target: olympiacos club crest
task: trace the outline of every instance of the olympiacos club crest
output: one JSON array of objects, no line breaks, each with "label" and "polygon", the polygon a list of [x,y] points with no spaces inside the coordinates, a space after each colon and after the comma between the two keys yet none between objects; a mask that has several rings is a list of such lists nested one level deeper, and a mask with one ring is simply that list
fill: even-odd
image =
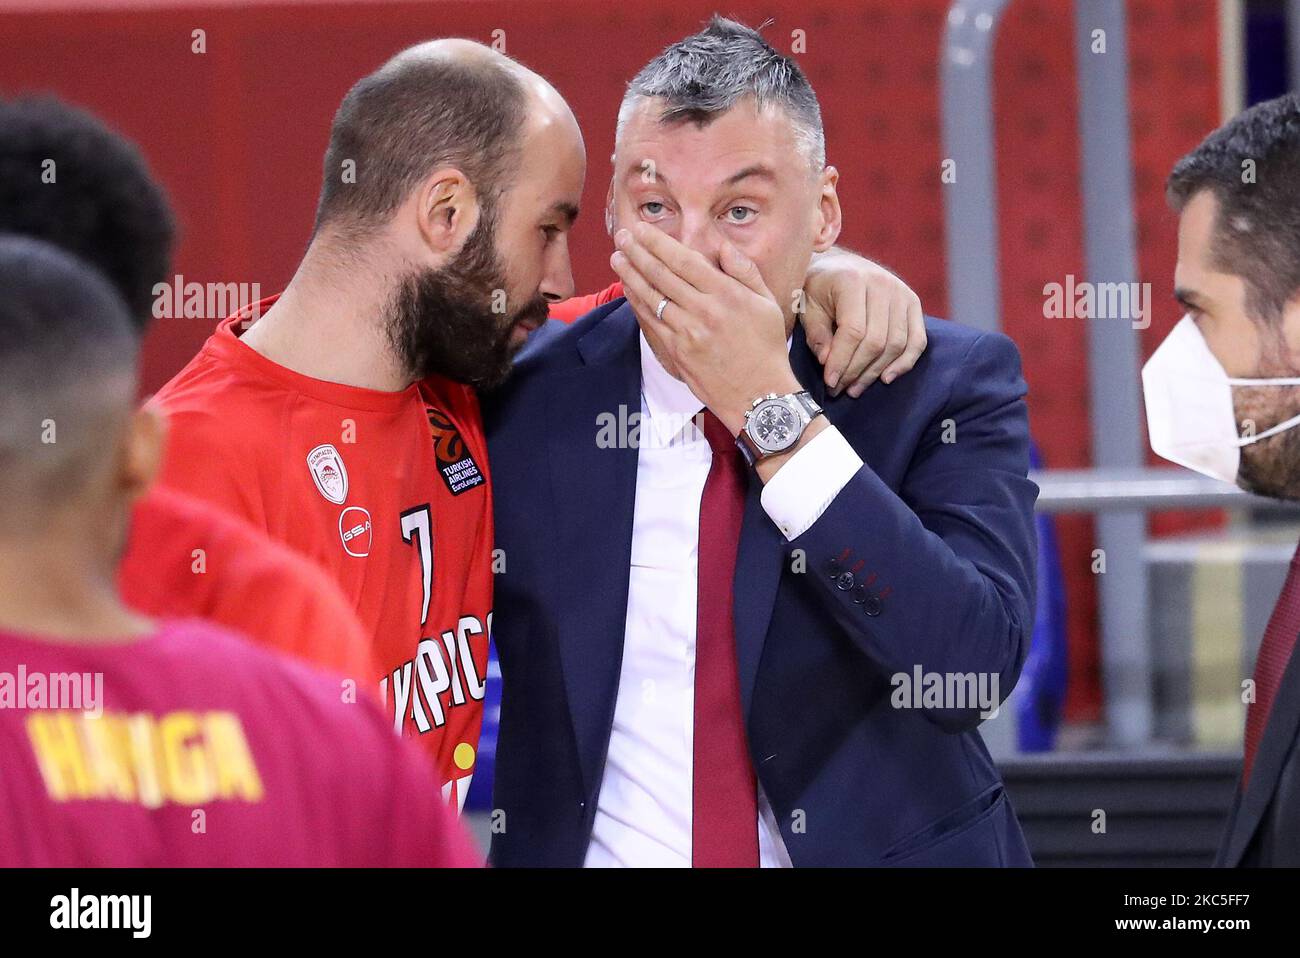
[{"label": "olympiacos club crest", "polygon": [[314,448],[307,456],[307,463],[317,490],[331,503],[341,505],[346,501],[348,490],[348,476],[340,455],[332,444],[322,444]]}]

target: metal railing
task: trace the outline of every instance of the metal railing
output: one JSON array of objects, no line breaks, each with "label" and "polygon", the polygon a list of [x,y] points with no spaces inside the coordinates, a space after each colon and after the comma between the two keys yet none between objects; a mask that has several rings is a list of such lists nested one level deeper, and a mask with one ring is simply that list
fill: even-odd
[{"label": "metal railing", "polygon": [[[1098,580],[1104,715],[1112,746],[1145,745],[1154,733],[1153,674],[1148,622],[1148,573],[1143,556],[1148,510],[1203,508],[1296,508],[1253,496],[1182,469],[1147,469],[1140,385],[1139,324],[1094,318],[1087,321],[1092,459],[1097,468],[1079,471],[1042,471],[1033,477],[1041,486],[1040,511],[1096,513],[1097,546],[1106,552],[1109,573]],[[996,32],[1009,0],[957,0],[950,6],[940,59],[943,159],[955,163],[956,180],[944,185],[948,284],[951,315],[955,320],[985,330],[1001,327],[993,73]],[[1086,271],[1093,283],[1131,283],[1137,280],[1127,69],[1125,0],[1076,0],[1073,6]],[[1300,37],[1300,17],[1292,17],[1292,30]],[[1293,12],[1300,11],[1300,0],[1290,0]]]},{"label": "metal railing", "polygon": [[1146,467],[1135,469],[1044,470],[1032,472],[1030,477],[1041,487],[1037,510],[1048,513],[1103,513],[1108,512],[1227,508],[1238,509],[1243,508],[1300,513],[1300,503],[1286,502],[1250,494],[1233,485],[1177,467]]}]

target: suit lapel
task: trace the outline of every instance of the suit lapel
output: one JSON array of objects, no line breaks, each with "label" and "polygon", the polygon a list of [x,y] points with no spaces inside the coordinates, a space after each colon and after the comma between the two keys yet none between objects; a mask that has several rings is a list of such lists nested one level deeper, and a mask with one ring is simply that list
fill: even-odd
[{"label": "suit lapel", "polygon": [[624,305],[593,327],[577,344],[585,365],[566,373],[549,393],[545,438],[556,511],[554,559],[565,574],[557,577],[558,645],[582,772],[589,792],[598,784],[616,699],[625,631],[638,450],[626,441],[614,448],[601,448],[597,439],[601,425],[613,416],[615,438],[626,438],[623,424],[640,411],[640,380],[638,328],[630,308]]},{"label": "suit lapel", "polygon": [[[547,437],[549,466],[556,510],[555,560],[567,569],[558,580],[558,644],[582,773],[589,792],[598,784],[616,700],[625,632],[637,469],[637,448],[600,448],[596,440],[602,415],[621,423],[640,411],[640,365],[638,327],[626,303],[591,329],[577,344],[585,364],[561,377],[548,397]],[[738,667],[743,708],[748,713],[788,545],[761,505],[762,482],[751,472],[733,585]],[[797,325],[791,349],[791,363],[797,378],[820,404],[826,398],[820,370]]]},{"label": "suit lapel", "polygon": [[733,583],[733,603],[738,666],[743,713],[748,716],[760,660],[786,553],[784,537],[764,511],[760,499],[763,483],[751,471]]},{"label": "suit lapel", "polygon": [[[782,571],[789,552],[788,543],[763,508],[761,501],[762,481],[751,471],[733,586],[738,668],[744,715],[749,714],[760,661],[773,610]],[[794,374],[820,405],[825,394],[821,369],[806,343],[801,325],[796,325],[790,356]]]},{"label": "suit lapel", "polygon": [[1259,745],[1247,788],[1235,806],[1235,813],[1230,819],[1231,827],[1223,860],[1230,867],[1235,867],[1241,860],[1267,809],[1300,723],[1300,656],[1293,651],[1283,676]]}]

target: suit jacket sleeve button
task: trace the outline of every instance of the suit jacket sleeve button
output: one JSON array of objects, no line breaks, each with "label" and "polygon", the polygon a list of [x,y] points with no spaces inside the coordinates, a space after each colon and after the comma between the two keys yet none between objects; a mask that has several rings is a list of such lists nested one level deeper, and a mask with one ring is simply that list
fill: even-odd
[{"label": "suit jacket sleeve button", "polygon": [[853,587],[855,583],[855,577],[853,573],[847,571],[840,574],[836,581],[837,588],[842,591],[847,591]]},{"label": "suit jacket sleeve button", "polygon": [[852,597],[852,601],[857,604],[863,604],[869,596],[868,590],[864,584],[858,584],[853,590]]},{"label": "suit jacket sleeve button", "polygon": [[864,603],[864,610],[868,616],[878,616],[882,610],[883,604],[879,596],[873,595],[867,597]]},{"label": "suit jacket sleeve button", "polygon": [[826,564],[825,568],[829,577],[833,579],[840,575],[842,570],[842,566],[840,562],[837,558],[831,558]]}]

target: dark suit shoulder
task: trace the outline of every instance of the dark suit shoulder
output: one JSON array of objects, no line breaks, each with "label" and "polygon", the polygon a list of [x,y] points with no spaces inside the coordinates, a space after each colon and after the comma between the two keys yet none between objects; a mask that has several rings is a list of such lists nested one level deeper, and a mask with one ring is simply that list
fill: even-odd
[{"label": "dark suit shoulder", "polygon": [[1012,340],[1001,332],[991,332],[960,324],[954,321],[926,316],[925,325],[928,343],[924,356],[930,356],[932,360],[944,363],[959,363],[968,357],[971,351],[977,344],[996,353],[1003,353],[1008,346],[1018,358],[1018,353]]},{"label": "dark suit shoulder", "polygon": [[624,298],[618,298],[593,310],[571,323],[551,319],[533,333],[514,361],[512,371],[504,384],[482,395],[481,400],[485,421],[489,429],[497,425],[500,419],[522,404],[531,403],[546,390],[545,384],[555,376],[577,368],[585,364],[579,345],[585,337],[616,313],[625,302]]},{"label": "dark suit shoulder", "polygon": [[[890,384],[874,382],[859,400],[838,399],[831,402],[854,420],[874,413],[879,402],[891,407],[900,400],[903,405],[897,410],[927,408],[935,412],[951,400],[960,401],[986,393],[1023,392],[1019,353],[1012,340],[1002,333],[980,330],[951,321],[927,316],[925,320],[927,346],[913,368]],[[821,371],[809,354],[808,360],[818,376]]]},{"label": "dark suit shoulder", "polygon": [[550,320],[532,335],[515,362],[513,376],[533,374],[537,370],[549,370],[578,364],[577,343],[593,328],[613,313],[625,302],[621,297],[601,306],[570,323],[554,320]]},{"label": "dark suit shoulder", "polygon": [[946,320],[926,316],[927,347],[912,371],[902,376],[894,385],[913,380],[916,387],[932,386],[934,382],[944,382],[946,392],[973,396],[988,391],[1001,392],[1007,389],[1023,391],[1020,355],[1013,341],[1001,332],[981,330]]}]

